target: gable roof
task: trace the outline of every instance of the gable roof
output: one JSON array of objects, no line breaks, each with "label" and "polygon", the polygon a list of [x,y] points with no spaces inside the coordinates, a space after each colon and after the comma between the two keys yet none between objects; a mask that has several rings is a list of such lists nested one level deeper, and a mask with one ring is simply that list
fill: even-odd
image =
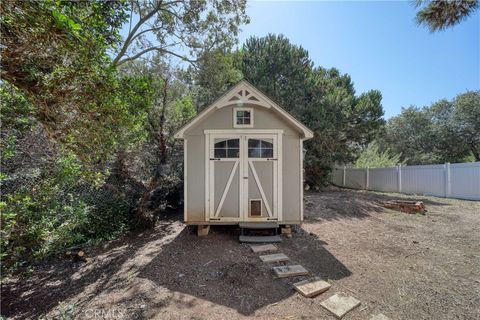
[{"label": "gable roof", "polygon": [[313,132],[283,108],[276,103],[246,80],[242,80],[224,94],[214,102],[202,111],[190,121],[175,133],[174,138],[183,139],[186,131],[197,124],[201,120],[208,116],[214,110],[235,104],[249,104],[267,108],[273,110],[288,122],[300,132],[302,133],[302,138],[304,141],[313,137]]}]

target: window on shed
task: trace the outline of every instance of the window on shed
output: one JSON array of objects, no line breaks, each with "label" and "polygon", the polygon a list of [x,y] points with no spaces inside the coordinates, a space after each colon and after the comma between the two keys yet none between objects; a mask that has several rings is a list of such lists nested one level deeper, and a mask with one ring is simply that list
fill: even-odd
[{"label": "window on shed", "polygon": [[234,127],[238,128],[241,127],[252,127],[253,125],[253,109],[249,108],[235,108],[234,111],[234,120],[233,118],[234,123]]},{"label": "window on shed", "polygon": [[257,139],[249,139],[248,142],[248,157],[251,158],[272,158],[273,156],[273,141],[270,139],[261,140]]},{"label": "window on shed", "polygon": [[239,139],[215,139],[214,150],[214,157],[217,158],[239,158]]}]

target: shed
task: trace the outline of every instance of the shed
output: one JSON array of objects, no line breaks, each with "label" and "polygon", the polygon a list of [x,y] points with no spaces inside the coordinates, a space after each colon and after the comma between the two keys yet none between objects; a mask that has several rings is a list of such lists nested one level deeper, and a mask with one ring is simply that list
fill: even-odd
[{"label": "shed", "polygon": [[312,131],[247,81],[243,80],[201,112],[175,134],[176,139],[184,139],[184,219],[187,224],[200,225],[258,223],[275,222],[279,224],[300,224],[303,219],[303,141],[313,137]]}]

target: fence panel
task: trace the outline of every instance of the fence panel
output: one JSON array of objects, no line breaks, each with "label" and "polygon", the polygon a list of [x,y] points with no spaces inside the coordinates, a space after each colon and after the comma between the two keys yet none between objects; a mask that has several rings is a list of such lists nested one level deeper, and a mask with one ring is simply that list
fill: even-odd
[{"label": "fence panel", "polygon": [[332,180],[333,184],[340,186],[344,185],[343,184],[343,167],[342,169],[336,168],[334,168],[332,175]]},{"label": "fence panel", "polygon": [[356,189],[364,189],[388,192],[399,192],[409,194],[423,194],[444,197],[474,200],[480,200],[480,162],[466,163],[436,165],[408,166],[389,168],[375,168],[371,169],[363,168],[336,168],[332,175],[332,183],[336,185]]},{"label": "fence panel", "polygon": [[425,165],[423,166],[409,166],[401,167],[401,192],[409,194],[425,194],[443,197],[446,195],[446,191],[445,184],[446,186],[444,165]]},{"label": "fence panel", "polygon": [[470,163],[450,164],[450,185],[449,196],[455,198],[459,198],[475,200],[480,200],[480,162],[475,163]]},{"label": "fence panel", "polygon": [[392,168],[375,168],[369,169],[369,190],[381,191],[390,192],[398,192],[398,170],[397,166]]},{"label": "fence panel", "polygon": [[347,168],[346,171],[346,187],[358,189],[365,189],[366,187],[366,170],[361,168],[360,169],[354,168]]}]

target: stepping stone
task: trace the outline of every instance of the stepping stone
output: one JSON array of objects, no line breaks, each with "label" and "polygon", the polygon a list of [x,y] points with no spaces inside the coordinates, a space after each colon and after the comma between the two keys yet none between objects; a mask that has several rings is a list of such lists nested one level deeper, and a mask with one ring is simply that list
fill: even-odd
[{"label": "stepping stone", "polygon": [[272,262],[285,262],[290,260],[285,254],[281,253],[276,253],[278,254],[261,255],[260,258],[263,262],[271,263]]},{"label": "stepping stone", "polygon": [[239,237],[239,241],[243,243],[275,243],[282,242],[282,238],[278,235],[274,236],[252,236],[240,235]]},{"label": "stepping stone", "polygon": [[300,293],[304,296],[310,298],[322,293],[328,290],[331,286],[332,285],[327,282],[322,280],[318,277],[313,278],[298,282],[294,284],[293,285],[296,291]]},{"label": "stepping stone", "polygon": [[391,320],[388,317],[380,313],[381,314],[378,314],[374,316],[371,318],[369,319],[372,320]]},{"label": "stepping stone", "polygon": [[277,247],[271,244],[267,244],[265,245],[250,245],[251,248],[254,253],[259,253],[271,251],[277,251]]},{"label": "stepping stone", "polygon": [[273,267],[273,269],[277,277],[281,278],[297,276],[306,275],[308,274],[308,272],[303,266],[299,265],[292,265],[288,266],[281,266]]},{"label": "stepping stone", "polygon": [[340,292],[332,296],[326,300],[320,303],[321,306],[332,313],[338,318],[340,319],[347,313],[357,307],[362,303],[353,297],[352,297]]}]

